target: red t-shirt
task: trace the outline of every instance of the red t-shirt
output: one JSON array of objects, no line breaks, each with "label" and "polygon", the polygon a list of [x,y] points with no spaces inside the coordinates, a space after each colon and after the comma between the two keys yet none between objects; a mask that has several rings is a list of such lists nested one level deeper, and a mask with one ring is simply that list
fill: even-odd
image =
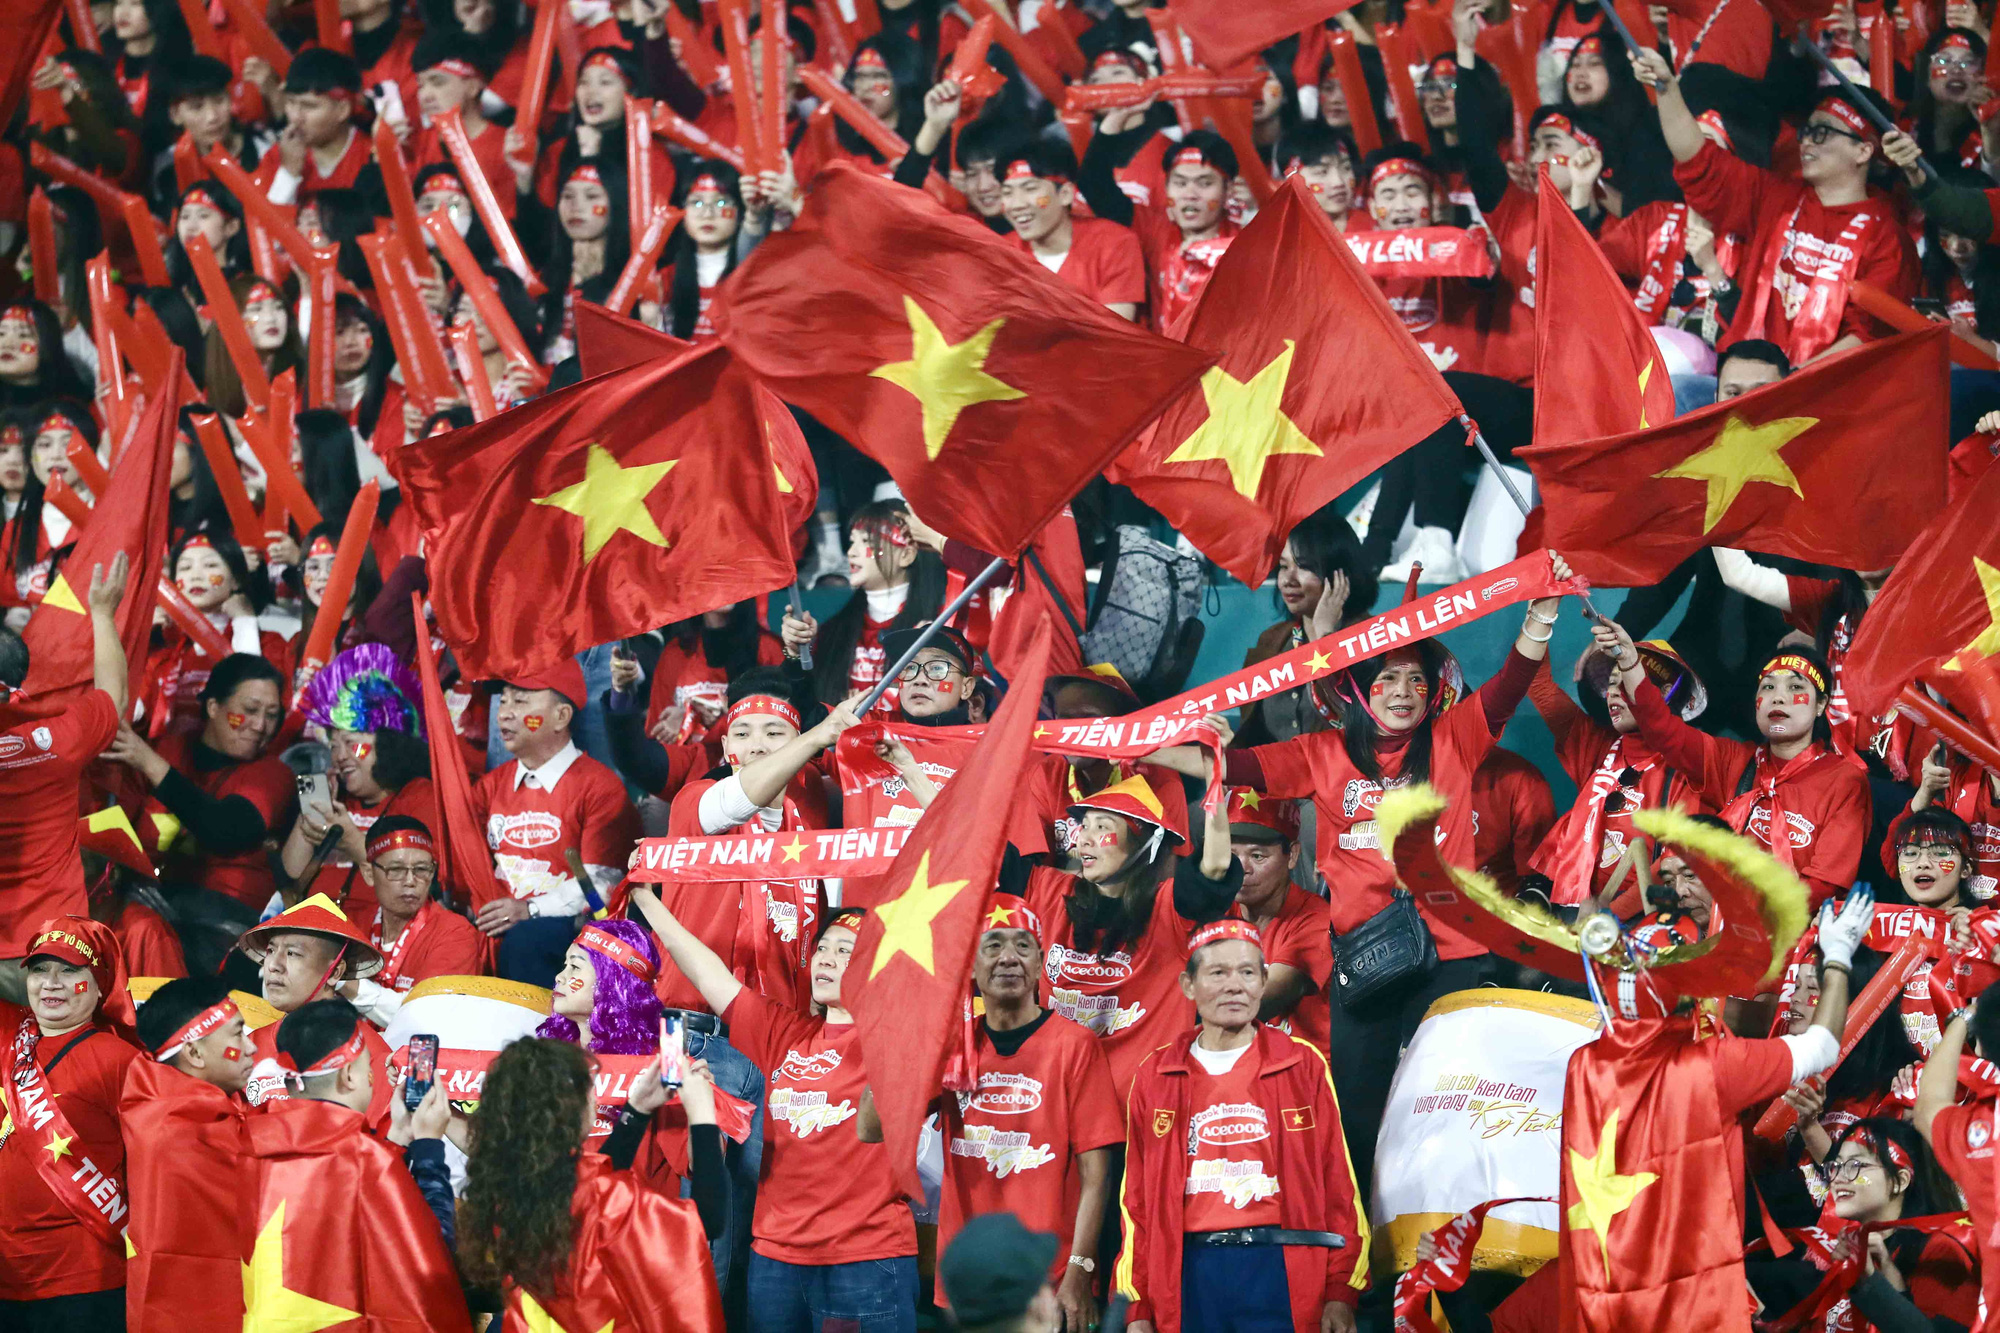
[{"label": "red t-shirt", "polygon": [[724,1013],[733,1044],[761,1069],[769,1070],[762,1165],[752,1231],[754,1252],[774,1260],[816,1266],[913,1256],[917,1251],[913,1217],[895,1185],[884,1145],[859,1142],[852,1126],[867,1080],[861,1064],[857,1028],[797,1014],[745,988]]},{"label": "red t-shirt", "polygon": [[1948,1107],[1939,1112],[1932,1125],[1931,1145],[1940,1163],[1959,1187],[1970,1214],[1979,1251],[1981,1301],[1986,1312],[1975,1333],[2000,1333],[2000,1249],[1989,1242],[1995,1220],[1994,1159],[1996,1120],[1995,1098],[1987,1097],[1974,1102]]},{"label": "red t-shirt", "polygon": [[79,783],[82,772],[115,736],[118,719],[110,695],[95,689],[84,692],[66,712],[44,719],[28,721],[0,732],[0,955],[20,956],[31,934],[48,918],[63,914],[87,915],[87,902],[78,847]]},{"label": "red t-shirt", "polygon": [[188,975],[182,944],[177,934],[159,913],[139,902],[129,901],[123,905],[118,918],[110,923],[119,941],[129,976],[180,978]]},{"label": "red t-shirt", "polygon": [[1145,256],[1138,239],[1131,229],[1100,218],[1072,216],[1072,245],[1052,266],[1044,256],[1034,255],[1030,246],[1017,235],[1012,237],[1014,245],[1077,290],[1100,304],[1127,303],[1143,307],[1147,296]]},{"label": "red t-shirt", "polygon": [[[42,1176],[37,1158],[46,1155],[46,1137],[32,1133],[11,1131],[0,1140],[0,1279],[0,1301],[26,1301],[109,1290],[125,1285],[123,1244],[101,1242],[54,1193]],[[47,1085],[77,1138],[65,1160],[80,1168],[86,1158],[103,1172],[122,1179],[125,1156],[118,1111],[125,1068],[141,1052],[107,1028],[95,1027],[38,1041],[34,1055],[45,1070]],[[27,1011],[10,1004],[0,1004],[0,1034],[9,1049],[0,1058],[11,1059],[11,1043]]]},{"label": "red t-shirt", "polygon": [[[216,755],[190,736],[176,735],[163,738],[157,745],[158,752],[200,791],[217,800],[240,796],[254,805],[270,835],[279,836],[289,825],[296,808],[296,782],[290,770],[279,757],[268,755],[242,763],[230,762],[214,769],[204,769],[195,762],[197,754]],[[231,855],[213,855],[201,847],[189,830],[183,828],[169,852],[169,874],[229,896],[259,912],[265,907],[276,888],[269,855],[262,843]]]},{"label": "red t-shirt", "polygon": [[[1872,195],[1859,203],[1828,207],[1803,182],[1752,166],[1710,143],[1674,171],[1689,204],[1721,234],[1732,233],[1748,238],[1737,280],[1744,293],[1721,347],[1749,338],[1766,338],[1784,348],[1796,366],[1850,333],[1864,340],[1886,336],[1887,328],[1846,298],[1849,281],[1866,281],[1902,301],[1919,293],[1920,273],[1916,254],[1888,199]],[[1761,325],[1758,318],[1759,287],[1771,285]],[[1816,331],[1810,325],[1816,318],[1824,326]]]},{"label": "red t-shirt", "polygon": [[[1389,904],[1396,882],[1394,865],[1382,856],[1373,814],[1388,785],[1398,787],[1405,750],[1398,748],[1379,756],[1383,782],[1366,778],[1351,762],[1339,731],[1324,731],[1249,750],[1262,766],[1266,792],[1275,797],[1312,798],[1316,814],[1317,864],[1329,886],[1332,927],[1338,932],[1350,931]],[[1429,783],[1446,795],[1447,806],[1438,823],[1445,836],[1440,850],[1448,863],[1464,866],[1474,864],[1472,776],[1498,739],[1488,730],[1481,701],[1475,693],[1433,720]],[[1441,959],[1481,955],[1487,949],[1449,924],[1425,914]]]},{"label": "red t-shirt", "polygon": [[1170,220],[1163,206],[1157,205],[1134,207],[1132,229],[1141,244],[1149,274],[1150,316],[1153,329],[1162,332],[1170,331],[1206,285],[1222,255],[1241,228],[1224,216],[1218,236],[1187,242],[1179,226]]},{"label": "red t-shirt", "polygon": [[560,755],[516,780],[522,765],[514,759],[485,775],[474,788],[475,813],[482,819],[498,875],[517,899],[556,890],[572,881],[564,853],[571,848],[579,850],[586,866],[624,867],[638,835],[638,817],[619,778],[608,767],[576,750],[565,769],[551,777]]},{"label": "red t-shirt", "polygon": [[1475,868],[1493,878],[1510,897],[1555,820],[1553,799],[1548,781],[1534,764],[1516,753],[1496,746],[1474,773],[1472,792],[1474,820]]},{"label": "red t-shirt", "polygon": [[1190,1160],[1185,1184],[1184,1233],[1194,1233],[1281,1225],[1280,1182],[1274,1172],[1272,1133],[1268,1115],[1255,1096],[1261,1061],[1255,1042],[1243,1049],[1228,1071],[1210,1074],[1196,1050],[1189,1058],[1189,1120],[1185,1133]]},{"label": "red t-shirt", "polygon": [[1086,1030],[1054,1013],[1047,1013],[1013,1056],[1002,1056],[982,1023],[977,1032],[978,1091],[942,1097],[940,1125],[945,1144],[938,1241],[940,1254],[968,1219],[990,1212],[1011,1211],[1031,1230],[1055,1235],[1059,1242],[1048,1278],[1054,1284],[1065,1276],[1081,1189],[1078,1155],[1124,1142],[1124,1119],[1100,1045]]},{"label": "red t-shirt", "polygon": [[1330,1008],[1328,988],[1333,969],[1330,929],[1331,914],[1328,903],[1317,895],[1293,885],[1278,916],[1261,929],[1266,963],[1296,968],[1308,977],[1312,986],[1287,1016],[1274,1020],[1273,1025],[1308,1042],[1324,1054],[1330,1048]]},{"label": "red t-shirt", "polygon": [[[418,777],[374,805],[368,805],[352,795],[342,795],[341,800],[356,828],[365,836],[377,821],[391,815],[415,817],[433,831],[440,829],[435,790],[430,777]],[[365,920],[376,910],[377,902],[374,891],[355,866],[341,859],[342,855],[337,849],[315,876],[312,891],[325,893],[334,902],[342,904],[352,919]]]},{"label": "red t-shirt", "polygon": [[1175,142],[1162,131],[1158,131],[1121,167],[1114,168],[1113,175],[1119,189],[1137,206],[1165,205],[1165,174],[1163,159],[1168,147]]},{"label": "red t-shirt", "polygon": [[1172,877],[1162,880],[1145,931],[1135,943],[1106,953],[1081,951],[1065,904],[1074,878],[1066,872],[1046,867],[1031,869],[1026,898],[1041,922],[1046,985],[1043,1002],[1057,1014],[1083,1026],[1101,1040],[1122,1107],[1138,1065],[1154,1049],[1195,1023],[1194,1007],[1181,991],[1179,981],[1188,956],[1187,943],[1195,925],[1174,910]]}]

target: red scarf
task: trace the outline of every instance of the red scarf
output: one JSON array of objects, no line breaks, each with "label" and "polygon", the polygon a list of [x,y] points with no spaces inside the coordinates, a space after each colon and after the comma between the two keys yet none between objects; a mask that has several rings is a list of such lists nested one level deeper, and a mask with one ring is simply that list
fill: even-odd
[{"label": "red scarf", "polygon": [[[1855,212],[1832,245],[1847,250],[1847,257],[1833,272],[1822,266],[1811,280],[1793,271],[1807,286],[1806,294],[1790,321],[1790,341],[1785,349],[1795,365],[1802,364],[1836,340],[1849,286],[1859,265],[1861,235],[1877,218],[1872,212]],[[1774,231],[1756,268],[1750,321],[1743,334],[1743,338],[1766,338],[1767,316],[1779,263],[1795,249],[1798,217],[1805,201],[1803,194],[1784,227]]]},{"label": "red scarf", "polygon": [[1761,748],[1756,755],[1752,787],[1725,805],[1720,817],[1738,832],[1747,832],[1752,814],[1759,804],[1767,804],[1769,816],[1767,841],[1771,854],[1788,869],[1795,869],[1795,859],[1782,792],[1784,786],[1800,777],[1814,765],[1822,761],[1846,762],[1839,754],[1814,741],[1803,751],[1773,770],[1774,761],[1768,746]]},{"label": "red scarf", "polygon": [[376,984],[392,991],[398,989],[397,982],[401,980],[411,941],[434,919],[438,909],[434,902],[426,900],[399,934],[393,944],[383,947],[381,939],[382,913],[378,905],[373,931],[374,942],[383,951],[384,965],[373,978]]},{"label": "red scarf", "polygon": [[1621,788],[1619,776],[1627,767],[1649,772],[1659,761],[1659,755],[1636,736],[1620,735],[1609,746],[1572,807],[1550,836],[1556,838],[1556,850],[1551,860],[1554,901],[1564,904],[1580,902],[1591,893],[1601,857],[1606,799]]},{"label": "red scarf", "polygon": [[1644,272],[1634,299],[1637,309],[1652,322],[1658,323],[1665,313],[1677,283],[1686,248],[1688,205],[1676,203],[1669,206],[1660,224],[1647,238]]},{"label": "red scarf", "polygon": [[122,1246],[123,1222],[129,1210],[120,1181],[95,1166],[76,1144],[77,1132],[67,1119],[34,1053],[42,1035],[33,1016],[24,1017],[10,1047],[4,1080],[0,1080],[0,1096],[15,1133],[47,1131],[31,1150],[39,1174],[55,1195],[95,1237],[107,1244]]},{"label": "red scarf", "polygon": [[[1850,1317],[1853,1312],[1846,1295],[1862,1277],[1868,1234],[1904,1230],[1927,1234],[1957,1231],[1955,1238],[1967,1250],[1968,1267],[1974,1267],[1975,1245],[1967,1213],[1961,1212],[1865,1223],[1847,1222],[1823,1216],[1823,1226],[1785,1231],[1787,1236],[1802,1243],[1809,1260],[1827,1274],[1812,1292],[1778,1318],[1763,1326],[1771,1333],[1789,1333],[1814,1320],[1824,1329],[1851,1329],[1860,1327]],[[1831,1251],[1839,1241],[1851,1233],[1857,1242],[1848,1258],[1835,1260]]]}]

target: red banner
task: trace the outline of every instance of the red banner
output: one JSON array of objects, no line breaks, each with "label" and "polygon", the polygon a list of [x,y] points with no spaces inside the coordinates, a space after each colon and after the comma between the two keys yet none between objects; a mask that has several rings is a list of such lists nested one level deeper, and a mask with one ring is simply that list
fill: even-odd
[{"label": "red banner", "polygon": [[1347,233],[1346,239],[1356,258],[1371,276],[1382,278],[1410,278],[1437,277],[1488,278],[1494,274],[1494,261],[1483,231],[1444,227],[1426,227],[1396,230]]}]

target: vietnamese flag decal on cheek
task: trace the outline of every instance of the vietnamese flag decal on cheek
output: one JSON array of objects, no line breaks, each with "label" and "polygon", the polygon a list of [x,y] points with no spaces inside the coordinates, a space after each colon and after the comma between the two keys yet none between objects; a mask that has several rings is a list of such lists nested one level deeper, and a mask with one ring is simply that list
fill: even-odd
[{"label": "vietnamese flag decal on cheek", "polygon": [[86,993],[89,985],[88,981],[81,980],[74,983],[74,994],[81,995]]},{"label": "vietnamese flag decal on cheek", "polygon": [[239,1047],[229,1046],[224,1048],[221,1054],[222,1060],[226,1062],[235,1062],[240,1060],[242,1053]]},{"label": "vietnamese flag decal on cheek", "polygon": [[1805,692],[1797,692],[1792,695],[1791,702],[1794,705],[1806,705],[1811,702],[1810,695]]}]

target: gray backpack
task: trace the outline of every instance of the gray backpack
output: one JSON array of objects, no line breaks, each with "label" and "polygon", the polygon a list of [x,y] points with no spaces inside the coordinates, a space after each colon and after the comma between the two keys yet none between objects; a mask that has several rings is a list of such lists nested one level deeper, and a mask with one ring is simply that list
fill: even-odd
[{"label": "gray backpack", "polygon": [[1167,698],[1183,689],[1206,630],[1199,616],[1206,579],[1201,561],[1151,537],[1143,527],[1120,524],[1104,561],[1081,642],[1086,662],[1111,662],[1148,704]]}]

